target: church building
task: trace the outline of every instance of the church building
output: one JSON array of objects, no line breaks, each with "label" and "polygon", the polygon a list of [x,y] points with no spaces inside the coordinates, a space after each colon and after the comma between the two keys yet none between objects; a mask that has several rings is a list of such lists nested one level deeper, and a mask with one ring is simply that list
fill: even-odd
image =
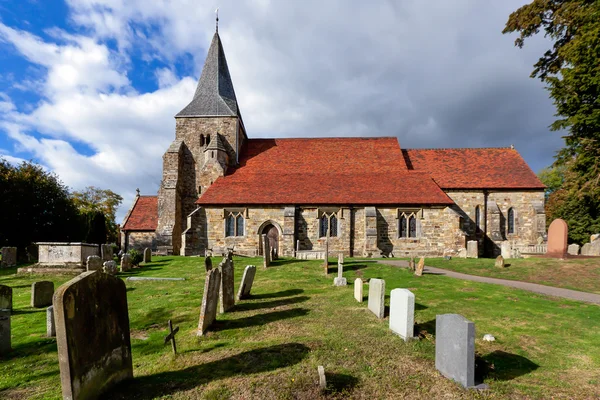
[{"label": "church building", "polygon": [[157,196],[137,196],[122,224],[121,243],[123,249],[151,247],[153,251],[181,255],[220,255],[232,248],[236,254],[259,255],[261,235],[267,235],[272,249],[279,255],[315,258],[323,253],[327,240],[331,252],[360,257],[403,256],[436,256],[464,254],[467,242],[477,240],[479,256],[499,255],[502,241],[509,241],[513,247],[534,245],[545,236],[544,187],[514,147],[497,148],[402,149],[396,137],[255,139],[248,137],[237,101],[218,31],[212,40],[194,97],[175,117],[175,138],[164,154],[162,180]]}]

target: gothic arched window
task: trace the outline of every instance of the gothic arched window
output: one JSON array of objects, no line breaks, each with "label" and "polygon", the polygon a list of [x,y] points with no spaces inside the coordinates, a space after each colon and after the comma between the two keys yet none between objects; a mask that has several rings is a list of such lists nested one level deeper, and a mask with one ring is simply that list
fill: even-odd
[{"label": "gothic arched window", "polygon": [[245,224],[244,217],[241,212],[229,212],[226,217],[225,222],[225,236],[227,237],[240,236],[244,236],[244,226]]},{"label": "gothic arched window", "polygon": [[200,146],[204,146],[205,144],[205,138],[203,134],[201,134],[200,137]]},{"label": "gothic arched window", "polygon": [[413,238],[417,237],[417,221],[414,215],[412,215],[409,217],[409,221],[408,223],[409,227],[408,236]]},{"label": "gothic arched window", "polygon": [[319,220],[320,220],[319,233],[319,237],[326,237],[329,229],[329,237],[338,237],[338,221],[337,216],[333,213],[328,214],[324,213]]},{"label": "gothic arched window", "polygon": [[242,215],[238,215],[236,218],[236,236],[243,236],[244,234],[244,219]]},{"label": "gothic arched window", "polygon": [[515,219],[514,212],[513,208],[509,208],[507,215],[507,230],[508,234],[514,234],[515,232]]},{"label": "gothic arched window", "polygon": [[225,236],[229,237],[231,236],[235,236],[235,217],[231,214],[229,215],[228,215],[226,219]]},{"label": "gothic arched window", "polygon": [[209,133],[206,138],[206,145],[210,144],[211,138]]},{"label": "gothic arched window", "polygon": [[399,237],[407,237],[407,219],[405,215],[402,215],[399,220]]},{"label": "gothic arched window", "polygon": [[337,229],[337,217],[333,214],[332,214],[329,219],[330,232],[330,236],[333,237],[337,237],[338,230]]},{"label": "gothic arched window", "polygon": [[398,238],[416,238],[420,237],[421,233],[420,220],[415,212],[402,212],[398,219]]}]

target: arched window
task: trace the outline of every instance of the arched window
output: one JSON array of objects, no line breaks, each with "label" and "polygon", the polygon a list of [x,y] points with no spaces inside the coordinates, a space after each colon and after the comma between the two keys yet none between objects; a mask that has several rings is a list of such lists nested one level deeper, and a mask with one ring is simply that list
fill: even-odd
[{"label": "arched window", "polygon": [[237,211],[235,212],[229,212],[226,217],[225,222],[225,236],[227,237],[240,236],[244,236],[244,228],[245,222],[244,217],[242,213]]},{"label": "arched window", "polygon": [[210,134],[208,134],[206,138],[206,145],[210,144],[211,138],[210,139]]},{"label": "arched window", "polygon": [[508,234],[514,234],[515,232],[515,228],[514,223],[515,225],[515,219],[514,212],[513,208],[509,208],[507,215],[507,230]]},{"label": "arched window", "polygon": [[244,219],[242,215],[238,215],[236,218],[236,236],[243,236],[244,234]]},{"label": "arched window", "polygon": [[399,237],[407,237],[407,231],[408,233],[407,224],[407,219],[405,215],[404,214],[400,217],[399,222]]},{"label": "arched window", "polygon": [[409,232],[408,230],[409,237],[415,238],[416,236],[417,238],[417,221],[414,215],[411,215],[409,218],[409,224],[408,222],[409,228]]},{"label": "arched window", "polygon": [[235,217],[231,214],[227,216],[226,221],[226,225],[225,229],[227,238],[228,237],[233,236],[235,236]]},{"label": "arched window", "polygon": [[322,237],[327,237],[328,221],[327,215],[323,214],[323,215],[320,219],[320,225],[319,236]]},{"label": "arched window", "polygon": [[478,206],[476,206],[475,211],[475,218],[476,230],[480,229],[481,223],[480,207]]},{"label": "arched window", "polygon": [[333,214],[332,214],[329,219],[330,231],[330,236],[333,237],[337,237],[337,217]]},{"label": "arched window", "polygon": [[200,146],[204,146],[205,144],[205,138],[203,134],[201,134],[200,137]]},{"label": "arched window", "polygon": [[325,213],[321,216],[320,221],[319,233],[319,237],[326,237],[329,229],[329,237],[338,237],[338,222],[337,217],[334,212],[329,214]]},{"label": "arched window", "polygon": [[420,221],[415,212],[402,212],[398,219],[398,238],[415,238],[420,237],[421,232]]}]

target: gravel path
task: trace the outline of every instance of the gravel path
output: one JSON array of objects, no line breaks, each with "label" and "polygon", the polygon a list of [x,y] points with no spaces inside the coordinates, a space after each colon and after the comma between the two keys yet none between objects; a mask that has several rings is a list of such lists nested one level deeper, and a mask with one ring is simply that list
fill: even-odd
[{"label": "gravel path", "polygon": [[[596,304],[600,304],[600,295],[596,294],[554,287],[531,283],[519,281],[501,279],[464,274],[435,267],[425,266],[424,273],[429,274],[441,275],[459,279],[485,283],[496,284],[520,289],[546,295]],[[407,268],[409,262],[398,260],[380,260],[378,263]]]}]

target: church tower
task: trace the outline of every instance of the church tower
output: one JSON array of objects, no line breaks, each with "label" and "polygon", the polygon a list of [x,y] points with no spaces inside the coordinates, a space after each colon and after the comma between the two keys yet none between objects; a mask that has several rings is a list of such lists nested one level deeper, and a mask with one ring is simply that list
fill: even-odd
[{"label": "church tower", "polygon": [[[204,236],[201,216],[196,210],[196,201],[201,194],[220,177],[237,167],[240,151],[247,138],[220,37],[217,30],[213,37],[197,87],[192,101],[175,116],[176,122],[175,140],[163,156],[163,176],[158,195],[158,223],[156,234],[158,246],[172,246],[173,254],[179,254],[182,246],[192,246],[199,249],[204,247],[200,242]],[[182,243],[182,234],[185,230],[189,243]]]}]

